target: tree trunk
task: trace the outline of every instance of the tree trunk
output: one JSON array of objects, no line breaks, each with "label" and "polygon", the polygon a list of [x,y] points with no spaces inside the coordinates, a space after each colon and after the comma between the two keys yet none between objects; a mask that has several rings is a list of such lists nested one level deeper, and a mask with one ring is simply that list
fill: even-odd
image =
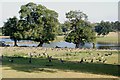
[{"label": "tree trunk", "polygon": [[19,46],[17,44],[17,40],[15,38],[14,42],[14,46]]},{"label": "tree trunk", "polygon": [[96,47],[94,42],[93,45],[93,49],[97,48]]},{"label": "tree trunk", "polygon": [[80,47],[80,43],[77,43],[75,47],[75,48],[79,48]]},{"label": "tree trunk", "polygon": [[43,46],[43,42],[40,42],[37,47],[42,47]]}]

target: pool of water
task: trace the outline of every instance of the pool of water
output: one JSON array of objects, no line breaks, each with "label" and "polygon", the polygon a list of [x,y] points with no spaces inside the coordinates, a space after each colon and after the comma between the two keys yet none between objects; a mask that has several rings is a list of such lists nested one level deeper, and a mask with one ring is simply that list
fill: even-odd
[{"label": "pool of water", "polygon": [[[61,42],[52,42],[49,44],[45,43],[44,42],[43,47],[56,47],[56,46],[64,48],[64,47],[71,48],[75,48],[75,44],[74,43],[70,43],[63,41]],[[118,49],[119,48],[117,43],[96,43],[96,48],[99,49]],[[22,44],[18,43],[18,46],[36,46],[39,45],[34,43],[28,44]],[[85,45],[83,46],[80,47],[82,48],[92,48],[92,46],[93,48],[92,43],[85,43]],[[2,38],[4,39],[0,39],[0,41],[11,42],[15,42],[13,40],[9,39],[8,39]],[[30,42],[30,40],[20,40],[22,41],[18,41],[21,42]],[[8,44],[11,46],[13,46],[13,44]]]}]

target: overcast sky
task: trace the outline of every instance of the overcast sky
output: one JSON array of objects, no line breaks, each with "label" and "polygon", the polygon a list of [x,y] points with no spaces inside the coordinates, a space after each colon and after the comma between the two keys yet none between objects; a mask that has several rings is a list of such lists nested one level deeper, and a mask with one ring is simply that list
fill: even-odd
[{"label": "overcast sky", "polygon": [[[55,10],[59,15],[59,17],[58,18],[61,23],[62,23],[66,20],[65,15],[65,13],[71,10],[80,10],[86,14],[88,15],[88,20],[91,22],[100,22],[101,20],[108,21],[114,21],[118,20],[118,4],[117,0],[109,0],[109,2],[106,0],[106,3],[105,0],[104,1],[103,3],[102,0],[100,1],[102,2],[88,1],[90,2],[86,1],[82,2],[77,1],[75,2],[76,1],[69,2],[65,1],[67,2],[64,1],[60,2],[51,1],[53,2],[46,1],[45,3],[44,1],[40,2],[35,2],[36,4],[40,4],[45,6],[50,9]],[[20,6],[23,5],[27,4],[30,1],[25,2],[22,2],[18,0],[18,2],[16,2],[13,0],[10,1],[12,2],[9,2],[5,0],[4,2],[0,2],[0,26],[3,26],[3,22],[4,22],[10,17],[16,16],[19,17],[18,11],[20,10]]]}]

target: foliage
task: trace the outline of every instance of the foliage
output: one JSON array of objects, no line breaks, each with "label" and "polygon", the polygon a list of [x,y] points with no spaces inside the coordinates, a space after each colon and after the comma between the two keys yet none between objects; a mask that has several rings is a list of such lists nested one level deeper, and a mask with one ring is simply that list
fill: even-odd
[{"label": "foliage", "polygon": [[95,34],[93,30],[91,25],[90,24],[87,20],[87,15],[82,12],[78,11],[71,11],[67,13],[66,12],[66,17],[69,21],[70,23],[70,27],[71,31],[68,33],[69,34],[65,36],[65,41],[70,42],[72,42],[76,44],[76,48],[79,48],[80,44],[83,45],[86,43],[84,42],[93,42],[95,39]]},{"label": "foliage", "polygon": [[71,28],[70,27],[71,25],[69,21],[65,21],[64,24],[61,25],[62,29],[62,31],[66,33],[66,32],[70,31]]},{"label": "foliage", "polygon": [[119,21],[115,21],[113,24],[113,30],[116,31],[120,31],[120,22]]},{"label": "foliage", "polygon": [[2,28],[3,32],[2,30],[3,34],[3,35],[8,36],[10,36],[10,39],[14,40],[15,43],[14,46],[17,46],[17,41],[22,39],[21,31],[19,29],[17,25],[18,25],[18,19],[15,17],[11,18],[10,17],[7,21],[6,23],[5,21],[3,28],[2,26],[3,30]]},{"label": "foliage", "polygon": [[37,46],[42,46],[43,43],[49,43],[49,41],[53,41],[55,37],[56,33],[56,32],[58,29],[58,21],[57,17],[58,19],[58,14],[54,11],[46,8],[46,7],[39,4],[38,6],[37,4],[30,2],[32,3],[29,3],[25,5],[21,6],[21,10],[19,11],[21,20],[25,20],[26,21],[28,26],[28,30],[26,34],[28,39],[33,40],[41,43]]},{"label": "foliage", "polygon": [[95,26],[95,31],[96,31],[98,35],[103,35],[103,36],[108,34],[108,33],[112,31],[112,27],[111,23],[107,21],[108,22],[101,21],[100,24],[99,22],[97,26]]}]

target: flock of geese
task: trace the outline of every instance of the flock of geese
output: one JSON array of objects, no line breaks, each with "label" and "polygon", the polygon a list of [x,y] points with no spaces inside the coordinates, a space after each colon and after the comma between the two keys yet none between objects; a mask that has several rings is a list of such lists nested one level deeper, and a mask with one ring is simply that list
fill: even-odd
[{"label": "flock of geese", "polygon": [[[86,57],[84,57],[80,58],[79,62],[77,63],[95,63],[93,62],[102,63],[106,63],[107,61],[106,57],[109,56],[113,55],[111,54],[113,53],[103,53],[105,54],[95,53],[97,54],[88,53]],[[49,56],[47,53],[47,49],[45,49],[45,51],[41,54],[42,53],[38,54],[34,53],[36,52],[32,52],[27,54],[29,57],[29,61],[27,62],[32,63],[32,58],[33,58],[36,57],[34,58],[40,57],[41,57],[41,56],[46,58],[48,61],[49,62],[53,62],[51,61],[56,59],[54,58],[52,57],[54,56]],[[55,48],[51,48],[51,50],[55,50],[56,49],[56,51],[63,50],[62,48]],[[13,63],[14,61],[14,57],[10,57],[9,59],[10,60],[8,61]],[[56,60],[58,60],[62,63],[63,63],[66,61],[61,58],[58,59]],[[72,52],[72,49],[66,49],[68,48],[64,49],[66,48],[63,49],[70,52]],[[2,59],[4,57],[2,54]],[[76,52],[75,51],[75,53],[76,53]],[[81,54],[82,54],[82,53],[81,52]],[[69,56],[69,55],[68,54],[68,56]]]},{"label": "flock of geese", "polygon": [[89,63],[97,62],[95,63],[106,63],[107,61],[106,57],[111,56],[113,54],[111,53],[107,53],[103,54],[97,53],[97,55],[92,55],[94,54],[88,53],[90,54],[86,57],[81,58],[80,63],[86,62],[86,63],[90,62]]}]

